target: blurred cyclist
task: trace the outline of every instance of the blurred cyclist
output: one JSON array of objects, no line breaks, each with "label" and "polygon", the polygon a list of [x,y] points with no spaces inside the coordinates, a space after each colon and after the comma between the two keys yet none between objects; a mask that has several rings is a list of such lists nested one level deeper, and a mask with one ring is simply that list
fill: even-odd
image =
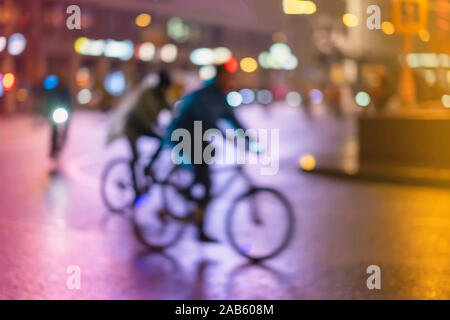
[{"label": "blurred cyclist", "polygon": [[[234,78],[233,74],[227,71],[224,65],[216,66],[217,71],[215,78],[207,82],[205,86],[185,97],[178,116],[173,120],[169,127],[167,139],[170,140],[173,132],[178,129],[185,129],[191,134],[191,154],[182,156],[189,159],[193,167],[194,175],[194,181],[192,185],[199,184],[204,187],[204,193],[199,202],[199,207],[196,213],[196,219],[199,229],[199,240],[206,242],[216,242],[216,240],[206,235],[204,228],[204,217],[207,206],[210,200],[210,194],[211,182],[209,165],[202,159],[200,164],[194,163],[192,155],[194,148],[194,121],[202,121],[202,131],[210,129],[220,129],[218,126],[218,120],[223,119],[227,120],[237,129],[243,127],[233,113],[233,109],[227,104],[226,97],[226,93],[234,88]],[[204,149],[208,146],[208,142],[203,142],[202,151],[202,156]],[[174,145],[173,141],[169,142]]]},{"label": "blurred cyclist", "polygon": [[51,75],[45,78],[43,82],[43,87],[39,86],[36,94],[42,98],[42,109],[44,114],[50,121],[52,126],[51,137],[50,157],[54,159],[58,157],[58,155],[66,141],[69,124],[70,115],[72,108],[72,102],[71,95],[67,79],[63,74]]},{"label": "blurred cyclist", "polygon": [[[136,193],[136,200],[140,195],[140,190],[138,190],[136,175],[134,171],[135,164],[140,156],[137,147],[137,141],[139,137],[144,136],[156,138],[161,141],[160,135],[155,132],[154,129],[157,123],[159,113],[164,109],[170,110],[171,108],[167,100],[167,93],[172,83],[169,74],[165,71],[161,71],[158,73],[159,81],[157,86],[153,88],[148,88],[143,91],[137,103],[129,113],[128,113],[125,124],[124,132],[129,142],[133,156],[132,166],[133,174],[133,182]],[[145,171],[149,170],[148,166]]]}]

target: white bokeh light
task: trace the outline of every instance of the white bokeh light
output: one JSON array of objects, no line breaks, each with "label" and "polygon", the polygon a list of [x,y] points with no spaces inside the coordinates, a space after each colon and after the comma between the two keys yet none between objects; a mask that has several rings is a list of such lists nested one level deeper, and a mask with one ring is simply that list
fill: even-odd
[{"label": "white bokeh light", "polygon": [[240,93],[235,91],[233,91],[227,94],[227,103],[232,107],[237,107],[242,104],[243,100],[243,99]]},{"label": "white bokeh light", "polygon": [[138,50],[138,58],[143,61],[147,62],[153,60],[153,59],[155,55],[156,49],[154,44],[149,42],[144,42],[146,43],[141,44]]},{"label": "white bokeh light", "polygon": [[293,107],[297,107],[301,105],[302,99],[301,95],[298,92],[292,91],[286,95],[286,102],[289,106]]},{"label": "white bokeh light", "polygon": [[16,33],[12,35],[11,35],[8,42],[8,52],[12,55],[18,55],[22,53],[25,49],[26,45],[26,41],[25,37],[21,34],[20,33]]},{"label": "white bokeh light", "polygon": [[92,92],[88,89],[82,89],[77,95],[78,102],[81,104],[87,104],[91,101],[92,97]]},{"label": "white bokeh light", "polygon": [[172,44],[165,44],[160,50],[160,55],[159,55],[161,60],[166,63],[171,63],[175,61],[177,57],[178,53],[178,50],[176,45]]}]

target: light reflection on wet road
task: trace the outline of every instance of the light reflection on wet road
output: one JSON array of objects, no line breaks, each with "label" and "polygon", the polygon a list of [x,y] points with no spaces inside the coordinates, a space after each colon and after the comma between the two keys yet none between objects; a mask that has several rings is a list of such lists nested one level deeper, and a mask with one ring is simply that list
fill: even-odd
[{"label": "light reflection on wet road", "polygon": [[[190,227],[183,241],[163,254],[147,252],[134,238],[127,218],[108,214],[101,201],[98,190],[98,178],[106,161],[127,152],[124,142],[118,142],[106,149],[104,145],[106,117],[95,113],[79,113],[74,116],[67,148],[62,159],[60,174],[49,175],[51,165],[47,158],[48,129],[29,118],[20,116],[8,119],[0,119],[0,179],[2,183],[0,198],[0,298],[29,299],[55,298],[60,299],[127,299],[307,299],[328,298],[332,299],[355,298],[450,298],[450,191],[442,189],[339,180],[322,176],[306,175],[297,171],[297,159],[305,152],[334,152],[347,143],[354,129],[353,124],[324,115],[310,121],[298,110],[279,106],[269,111],[269,117],[258,108],[249,108],[241,114],[248,125],[257,124],[263,127],[280,127],[281,145],[280,172],[275,176],[257,177],[259,183],[277,188],[287,196],[294,206],[297,220],[295,240],[285,253],[261,266],[250,265],[227,245],[223,228],[223,211],[216,209],[209,225],[210,231],[223,241],[217,245],[200,245],[194,239],[194,230]],[[372,264],[380,265],[382,273],[382,289],[370,291],[366,286],[366,267]],[[66,269],[70,264],[81,267],[81,290],[68,290]]]}]

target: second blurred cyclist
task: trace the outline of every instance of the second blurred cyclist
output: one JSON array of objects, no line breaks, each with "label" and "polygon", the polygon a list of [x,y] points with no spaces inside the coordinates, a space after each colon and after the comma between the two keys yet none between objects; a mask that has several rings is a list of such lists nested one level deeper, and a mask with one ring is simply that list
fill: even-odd
[{"label": "second blurred cyclist", "polygon": [[167,93],[172,83],[169,74],[165,71],[158,72],[159,82],[157,86],[153,88],[148,88],[143,91],[137,103],[129,113],[128,113],[125,124],[124,132],[129,142],[133,156],[133,164],[132,168],[133,172],[133,182],[136,193],[136,200],[140,195],[140,190],[138,190],[136,175],[134,172],[134,166],[139,157],[137,146],[137,141],[139,137],[144,136],[156,138],[160,140],[162,138],[153,129],[157,123],[159,113],[164,109],[171,110],[171,108],[167,100]]}]

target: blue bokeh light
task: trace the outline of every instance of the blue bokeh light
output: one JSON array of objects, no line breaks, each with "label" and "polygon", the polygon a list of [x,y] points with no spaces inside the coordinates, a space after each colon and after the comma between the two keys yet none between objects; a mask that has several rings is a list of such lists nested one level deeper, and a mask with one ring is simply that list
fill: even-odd
[{"label": "blue bokeh light", "polygon": [[4,75],[0,74],[0,97],[3,96],[4,90],[2,83],[3,76]]},{"label": "blue bokeh light", "polygon": [[55,89],[58,85],[59,84],[59,80],[57,76],[55,75],[50,75],[46,77],[44,81],[44,88],[47,90],[51,90]]},{"label": "blue bokeh light", "polygon": [[124,75],[123,72],[119,71],[115,71],[106,76],[104,83],[104,86],[107,92],[112,95],[117,96],[121,95],[124,91],[126,86],[126,80]]}]

